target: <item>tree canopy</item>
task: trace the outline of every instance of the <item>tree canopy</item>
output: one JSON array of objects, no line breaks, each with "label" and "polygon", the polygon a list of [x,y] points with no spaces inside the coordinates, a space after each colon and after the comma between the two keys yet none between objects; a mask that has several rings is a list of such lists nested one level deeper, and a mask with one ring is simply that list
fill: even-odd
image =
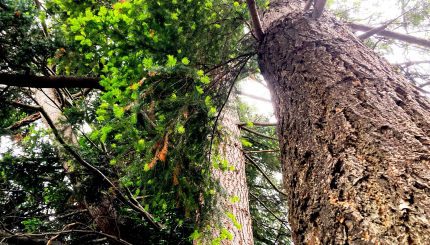
[{"label": "tree canopy", "polygon": [[[214,210],[221,188],[211,175],[212,167],[226,172],[234,170],[216,149],[223,138],[220,117],[230,95],[238,93],[235,84],[246,76],[258,74],[257,51],[262,33],[258,29],[256,14],[268,8],[270,1],[187,0],[182,1],[134,0],[87,1],[65,0],[0,0],[0,85],[0,132],[2,139],[0,162],[0,239],[13,243],[24,242],[43,243],[59,241],[72,244],[96,243],[131,244],[142,241],[152,244],[178,244],[207,241],[208,236],[215,245],[231,238],[231,233],[220,225],[214,217],[223,210]],[[394,2],[401,7],[401,13],[390,16],[383,13],[368,15],[356,12],[370,7],[372,0],[352,2],[328,1],[327,5],[342,21],[347,22],[367,46],[395,61],[398,72],[404,74],[427,94],[428,75],[428,60],[399,59],[399,53],[426,55],[430,46],[428,33],[430,1],[386,1],[374,4],[379,7]],[[275,129],[266,118],[253,116],[248,107],[238,101],[236,110],[241,119],[242,142],[246,166],[255,244],[286,244],[290,242],[291,231],[287,221],[286,197],[279,178],[275,177],[281,168]],[[46,93],[45,88],[53,88],[55,98],[50,102],[62,114],[58,121],[49,119],[50,111],[35,98],[37,93]],[[63,133],[69,129],[74,133],[71,137]],[[256,5],[257,13],[250,8],[250,2]],[[235,217],[227,215],[236,226]],[[229,197],[234,204],[236,197]],[[212,230],[218,230],[214,238]]]}]

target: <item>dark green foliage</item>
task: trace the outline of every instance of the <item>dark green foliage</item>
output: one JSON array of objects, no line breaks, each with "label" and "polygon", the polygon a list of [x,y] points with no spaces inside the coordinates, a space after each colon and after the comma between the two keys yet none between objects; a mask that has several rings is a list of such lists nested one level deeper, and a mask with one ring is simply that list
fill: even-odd
[{"label": "dark green foliage", "polygon": [[35,7],[32,0],[23,0],[19,1],[7,0],[2,2],[5,7],[0,10],[0,38],[0,72],[34,73],[39,72],[46,71],[46,60],[53,55],[57,46],[57,43],[54,38],[49,38],[43,33],[42,29],[37,26],[35,20],[42,13]]},{"label": "dark green foliage", "polygon": [[[250,55],[244,55],[237,60],[232,58],[242,55],[253,44],[249,35],[243,34],[243,21],[246,16],[245,4],[236,5],[225,1],[208,1],[192,0],[185,3],[157,1],[104,1],[102,5],[96,1],[50,1],[46,2],[49,24],[48,35],[44,37],[37,20],[35,7],[32,1],[24,2],[18,6],[6,3],[16,9],[29,9],[34,12],[19,27],[25,42],[31,42],[33,37],[46,45],[29,54],[31,58],[40,57],[41,63],[19,61],[23,68],[6,61],[7,71],[21,72],[28,69],[32,72],[47,74],[52,71],[59,75],[90,76],[101,76],[105,91],[92,93],[86,98],[80,99],[76,96],[73,102],[64,104],[65,124],[72,124],[78,136],[79,145],[71,146],[86,160],[101,171],[125,193],[129,191],[139,203],[167,228],[159,232],[152,228],[116,196],[110,186],[99,176],[92,175],[60,147],[58,164],[65,166],[68,172],[55,179],[64,185],[68,185],[70,190],[58,196],[54,190],[47,190],[49,198],[35,200],[33,206],[40,206],[47,202],[61,204],[50,209],[57,217],[66,211],[61,208],[72,200],[79,208],[109,202],[119,215],[117,224],[123,238],[129,241],[145,240],[151,243],[189,243],[191,234],[206,217],[206,210],[210,209],[215,186],[210,177],[210,164],[207,158],[210,147],[208,137],[212,132],[213,122],[221,105],[226,98],[226,91],[233,81],[225,74],[230,72],[237,73],[240,63],[246,62]],[[44,226],[45,220],[30,218],[16,230],[32,232],[61,229],[61,225],[49,227]],[[230,69],[212,69],[231,58]],[[6,166],[12,166],[9,161],[22,161],[17,157],[10,155]],[[5,37],[9,39],[14,36],[11,29],[7,29]],[[25,150],[25,155],[37,149],[36,145]],[[35,165],[43,165],[44,155]],[[51,147],[55,146],[51,140],[45,143]],[[79,90],[69,90],[70,94],[79,93]],[[83,224],[92,226],[88,219]],[[86,134],[82,129],[82,125],[86,125]],[[63,235],[59,240],[71,238]],[[84,213],[84,218],[89,218],[88,213]],[[18,45],[24,51],[25,45]],[[14,179],[8,175],[5,179]],[[8,95],[7,100],[14,98]]]}]

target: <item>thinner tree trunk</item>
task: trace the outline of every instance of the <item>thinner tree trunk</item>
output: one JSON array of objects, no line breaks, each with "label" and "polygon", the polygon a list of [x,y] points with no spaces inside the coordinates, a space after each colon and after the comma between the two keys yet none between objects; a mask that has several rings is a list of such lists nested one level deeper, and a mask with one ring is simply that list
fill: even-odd
[{"label": "thinner tree trunk", "polygon": [[[61,135],[68,144],[74,145],[78,145],[77,137],[73,130],[71,125],[67,123],[66,118],[61,110],[62,106],[55,89],[51,88],[33,89],[34,99],[39,105],[49,116]],[[117,221],[117,214],[113,206],[113,202],[112,198],[105,194],[97,193],[86,193],[85,199],[83,202],[98,228],[103,232],[110,235],[119,236],[119,233]],[[64,162],[63,167],[67,171],[71,177],[73,173],[69,171],[70,167],[68,162]],[[49,126],[44,118],[45,125],[49,128]],[[99,184],[103,185],[102,180],[98,180]],[[73,184],[76,184],[72,177],[71,179]],[[102,186],[97,188],[103,188]]]},{"label": "thinner tree trunk", "polygon": [[394,244],[424,244],[430,241],[430,104],[411,83],[395,71],[393,67],[356,39],[345,25],[335,20],[329,13],[316,20],[301,11],[300,1],[290,5],[275,3],[263,19],[265,35],[259,51],[259,64],[265,78],[269,83],[275,104],[285,185],[289,196],[289,216],[295,244],[365,244],[369,243]]},{"label": "thinner tree trunk", "polygon": [[[242,146],[240,140],[240,131],[238,125],[239,119],[238,114],[231,100],[230,100],[225,109],[223,114],[220,119],[220,124],[222,128],[221,142],[218,147],[218,153],[221,159],[225,159],[232,169],[223,170],[216,168],[212,168],[212,175],[219,183],[223,192],[218,198],[219,208],[221,212],[220,217],[221,228],[224,228],[233,235],[233,240],[224,239],[220,244],[243,245],[254,245],[253,238],[251,217],[249,209],[248,190],[245,169],[245,159],[242,150]],[[213,236],[219,235],[219,230],[217,230]],[[229,217],[230,213],[234,217]]]}]

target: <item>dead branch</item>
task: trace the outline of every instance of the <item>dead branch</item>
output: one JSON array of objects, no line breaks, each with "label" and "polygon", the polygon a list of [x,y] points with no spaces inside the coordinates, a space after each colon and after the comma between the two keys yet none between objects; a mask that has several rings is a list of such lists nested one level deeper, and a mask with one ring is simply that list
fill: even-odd
[{"label": "dead branch", "polygon": [[[392,31],[382,30],[376,35],[382,36],[388,38],[390,38],[404,42],[414,44],[428,48],[430,48],[430,40],[425,39],[416,37],[410,35],[398,33]],[[366,32],[372,30],[372,27],[367,26],[362,24],[352,23],[348,23],[349,27],[355,30],[360,31],[364,31]]]},{"label": "dead branch", "polygon": [[264,35],[261,24],[257,9],[256,4],[254,0],[247,0],[247,4],[252,20],[255,34],[258,40],[259,41],[261,41],[263,39]]}]

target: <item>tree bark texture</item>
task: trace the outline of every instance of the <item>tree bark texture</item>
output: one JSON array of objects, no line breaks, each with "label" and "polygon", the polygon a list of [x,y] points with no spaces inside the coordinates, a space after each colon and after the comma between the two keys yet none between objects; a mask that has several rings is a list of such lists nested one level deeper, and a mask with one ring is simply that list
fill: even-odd
[{"label": "tree bark texture", "polygon": [[[233,236],[232,240],[224,239],[220,244],[243,245],[254,245],[253,238],[251,217],[249,210],[248,189],[246,180],[245,165],[245,159],[242,150],[242,146],[240,140],[240,131],[237,125],[239,121],[238,113],[229,101],[220,120],[220,124],[222,128],[221,142],[218,147],[218,153],[221,158],[227,160],[229,166],[233,166],[234,170],[222,170],[218,168],[213,168],[212,173],[213,177],[219,182],[223,192],[218,198],[219,208],[222,213],[220,219],[222,228],[227,229]],[[236,224],[226,213],[232,213],[237,222]],[[214,235],[220,234],[218,230]]]},{"label": "tree bark texture", "polygon": [[289,196],[289,216],[295,244],[427,244],[430,240],[430,103],[412,84],[394,70],[392,66],[360,42],[345,25],[335,20],[329,13],[316,20],[297,6],[287,3],[274,5],[263,18],[265,37],[259,48],[259,62],[263,75],[270,85],[277,118],[285,185]]}]

